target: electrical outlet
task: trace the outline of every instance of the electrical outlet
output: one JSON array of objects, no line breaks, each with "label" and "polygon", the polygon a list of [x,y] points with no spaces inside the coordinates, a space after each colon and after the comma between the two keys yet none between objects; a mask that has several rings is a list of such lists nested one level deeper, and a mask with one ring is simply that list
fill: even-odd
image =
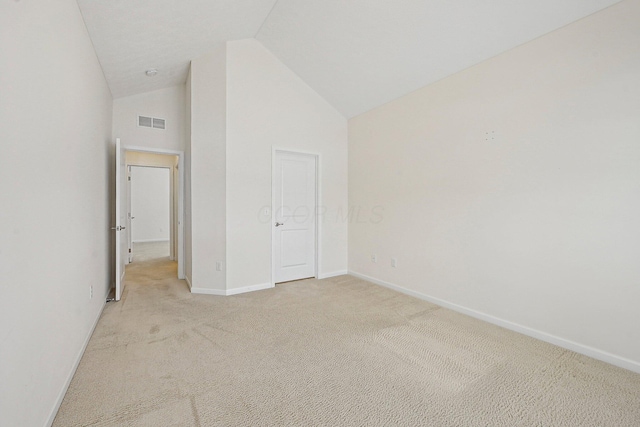
[{"label": "electrical outlet", "polygon": [[217,261],[216,264],[216,270],[218,271],[222,271],[222,263],[219,261]]},{"label": "electrical outlet", "polygon": [[90,287],[89,298],[92,299],[93,295],[93,288],[91,284]]},{"label": "electrical outlet", "polygon": [[397,259],[395,258],[391,258],[391,267],[396,268],[397,266]]},{"label": "electrical outlet", "polygon": [[377,255],[373,254],[371,256],[371,260],[373,263],[377,263]]}]

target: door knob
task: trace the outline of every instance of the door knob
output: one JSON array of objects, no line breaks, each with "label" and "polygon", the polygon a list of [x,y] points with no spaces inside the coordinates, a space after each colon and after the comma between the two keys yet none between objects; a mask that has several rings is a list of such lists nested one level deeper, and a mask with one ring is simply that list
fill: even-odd
[{"label": "door knob", "polygon": [[118,226],[114,227],[111,227],[111,231],[112,230],[120,231],[126,229],[126,227],[122,226]]},{"label": "door knob", "polygon": [[281,223],[277,222],[276,221],[275,226],[278,227],[282,225],[284,225],[284,223]]}]

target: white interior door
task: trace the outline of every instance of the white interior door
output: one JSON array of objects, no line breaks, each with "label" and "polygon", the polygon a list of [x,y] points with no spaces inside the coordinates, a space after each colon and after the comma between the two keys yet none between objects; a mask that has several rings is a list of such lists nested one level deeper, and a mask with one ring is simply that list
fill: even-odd
[{"label": "white interior door", "polygon": [[127,186],[126,179],[127,177],[125,163],[125,154],[118,137],[116,142],[115,165],[116,163],[115,182],[115,227],[112,228],[115,230],[115,297],[116,301],[120,301],[124,289],[125,259],[127,251],[127,239],[124,230],[126,230],[126,213],[127,207],[126,190]]},{"label": "white interior door", "polygon": [[275,151],[274,165],[272,185],[273,203],[273,244],[274,282],[278,283],[312,277],[316,277],[316,171],[317,157],[312,155],[280,151]]}]

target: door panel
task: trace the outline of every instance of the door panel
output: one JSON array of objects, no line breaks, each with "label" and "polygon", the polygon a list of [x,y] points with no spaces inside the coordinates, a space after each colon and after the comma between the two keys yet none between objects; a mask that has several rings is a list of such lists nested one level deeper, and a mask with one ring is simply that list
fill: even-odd
[{"label": "door panel", "polygon": [[308,246],[307,236],[308,234],[306,229],[290,230],[282,230],[281,257],[281,264],[282,268],[290,268],[305,265],[307,261],[307,257],[306,250]]},{"label": "door panel", "polygon": [[273,242],[274,266],[274,279],[276,283],[312,277],[316,276],[316,157],[312,155],[276,151],[274,162],[273,190],[274,206]]},{"label": "door panel", "polygon": [[126,184],[125,154],[119,138],[116,138],[116,144],[115,163],[116,167],[115,176],[115,227],[113,227],[115,231],[115,297],[116,301],[120,300],[124,291],[125,257],[128,251],[128,244],[125,232],[126,228],[126,208],[127,204],[126,195],[127,182]]}]

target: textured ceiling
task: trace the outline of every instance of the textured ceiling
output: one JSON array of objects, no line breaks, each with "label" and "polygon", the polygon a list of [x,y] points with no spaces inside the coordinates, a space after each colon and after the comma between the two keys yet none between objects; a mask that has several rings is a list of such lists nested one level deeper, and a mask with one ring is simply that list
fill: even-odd
[{"label": "textured ceiling", "polygon": [[[254,37],[277,0],[77,0],[113,97],[121,97],[180,84],[186,81],[190,60],[210,51],[216,44],[230,40]],[[158,69],[158,74],[152,78],[145,76],[145,71],[152,68]]]},{"label": "textured ceiling", "polygon": [[[184,83],[190,60],[205,53],[218,43],[230,40],[255,37],[329,102],[347,117],[352,117],[570,23],[613,4],[618,0],[348,0],[77,0],[114,97],[119,97]],[[158,75],[151,79],[143,73],[150,68],[158,68]]]}]

